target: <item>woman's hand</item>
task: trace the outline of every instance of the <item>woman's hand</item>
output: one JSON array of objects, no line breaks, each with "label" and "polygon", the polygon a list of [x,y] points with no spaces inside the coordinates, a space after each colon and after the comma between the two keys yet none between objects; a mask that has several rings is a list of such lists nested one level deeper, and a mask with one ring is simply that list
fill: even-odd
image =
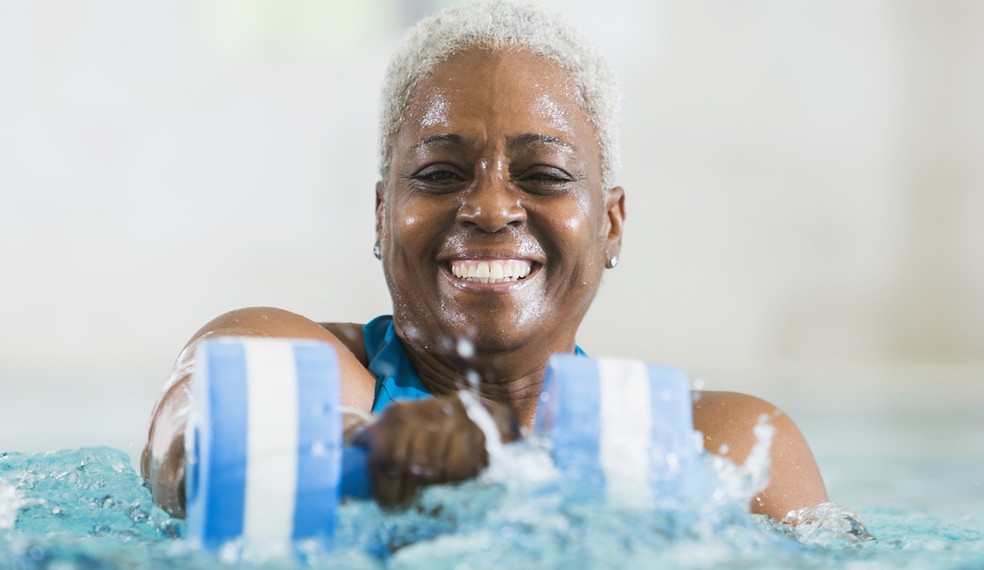
[{"label": "woman's hand", "polygon": [[[354,439],[356,444],[366,447],[369,452],[369,471],[373,496],[381,506],[390,507],[404,505],[412,499],[419,488],[429,485],[461,481],[473,478],[488,464],[485,433],[469,418],[465,405],[458,396],[441,396],[430,399],[392,404],[381,415],[378,420],[364,428]],[[483,402],[498,428],[503,444],[519,438],[519,423],[511,409],[500,404]]]},{"label": "woman's hand", "polygon": [[176,434],[162,456],[158,457],[151,457],[145,448],[142,463],[142,469],[155,502],[171,515],[178,518],[185,518],[185,457],[184,434],[183,430]]},{"label": "woman's hand", "polygon": [[189,407],[190,393],[188,375],[184,374],[177,380],[172,382],[154,410],[148,433],[148,440],[142,452],[140,465],[145,484],[150,490],[155,502],[171,515],[178,518],[183,518],[185,513],[185,432]]}]

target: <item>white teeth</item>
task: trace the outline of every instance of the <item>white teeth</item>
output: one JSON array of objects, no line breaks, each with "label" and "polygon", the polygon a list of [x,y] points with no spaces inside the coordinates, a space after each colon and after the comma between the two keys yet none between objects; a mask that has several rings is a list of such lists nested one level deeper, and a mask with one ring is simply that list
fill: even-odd
[{"label": "white teeth", "polygon": [[451,262],[451,272],[457,278],[485,283],[496,283],[520,280],[528,276],[531,270],[531,262],[524,260],[459,260]]}]

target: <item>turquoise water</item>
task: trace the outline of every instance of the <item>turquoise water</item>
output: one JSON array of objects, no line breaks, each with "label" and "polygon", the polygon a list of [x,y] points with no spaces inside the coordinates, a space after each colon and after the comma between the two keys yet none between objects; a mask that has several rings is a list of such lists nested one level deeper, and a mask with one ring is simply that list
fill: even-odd
[{"label": "turquoise water", "polygon": [[0,453],[0,568],[151,568],[166,565],[193,568],[231,566],[265,568],[320,567],[373,568],[610,568],[633,567],[690,568],[984,568],[984,520],[971,512],[956,522],[947,522],[921,509],[873,508],[859,512],[860,520],[831,503],[803,515],[797,528],[743,513],[720,482],[701,483],[713,500],[691,500],[647,510],[629,509],[584,500],[576,491],[564,489],[550,469],[546,453],[531,443],[516,446],[478,481],[427,490],[413,507],[400,513],[383,513],[372,503],[344,504],[333,545],[310,542],[298,545],[299,557],[273,557],[258,551],[243,552],[236,544],[219,553],[198,552],[181,539],[185,526],[154,506],[125,452],[105,446],[34,454]]}]

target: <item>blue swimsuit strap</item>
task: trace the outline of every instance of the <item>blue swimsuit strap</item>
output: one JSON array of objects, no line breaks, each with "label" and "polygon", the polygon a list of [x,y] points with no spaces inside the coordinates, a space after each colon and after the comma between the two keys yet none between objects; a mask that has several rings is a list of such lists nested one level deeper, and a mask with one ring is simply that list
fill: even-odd
[{"label": "blue swimsuit strap", "polygon": [[364,342],[369,363],[368,368],[376,378],[375,394],[372,412],[377,414],[393,401],[402,400],[418,400],[432,397],[413,368],[401,343],[394,330],[391,316],[383,315],[372,320],[364,326]]},{"label": "blue swimsuit strap", "polygon": [[[409,360],[401,342],[395,332],[390,315],[383,315],[375,318],[364,326],[364,344],[369,362],[368,368],[376,378],[375,394],[372,412],[379,413],[393,401],[426,399],[432,396],[420,379]],[[580,347],[575,346],[575,354],[587,356]]]}]

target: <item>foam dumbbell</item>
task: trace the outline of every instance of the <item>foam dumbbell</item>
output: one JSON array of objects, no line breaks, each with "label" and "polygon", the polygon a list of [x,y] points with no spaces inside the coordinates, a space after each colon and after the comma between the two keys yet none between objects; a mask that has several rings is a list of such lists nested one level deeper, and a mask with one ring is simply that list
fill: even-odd
[{"label": "foam dumbbell", "polygon": [[686,481],[685,475],[697,455],[693,429],[691,394],[686,374],[674,368],[640,361],[610,358],[588,358],[566,354],[553,356],[548,364],[537,412],[534,433],[544,436],[550,441],[553,460],[565,477],[616,502],[628,505],[649,506],[661,500],[678,496]]},{"label": "foam dumbbell", "polygon": [[[301,340],[231,337],[205,341],[198,345],[186,439],[186,518],[189,538],[212,549],[234,539],[288,542],[309,537],[331,537],[338,503],[342,497],[365,498],[370,497],[365,450],[343,446],[339,397],[340,380],[335,350],[327,343]],[[535,433],[551,439],[553,459],[565,476],[588,484],[613,499],[643,506],[675,492],[694,454],[690,394],[685,376],[675,369],[632,361],[558,354],[549,361],[536,418]]]},{"label": "foam dumbbell", "polygon": [[327,342],[243,337],[229,337],[203,341],[197,349],[186,439],[186,520],[189,539],[212,549],[238,537],[284,543],[308,537],[330,537],[334,528],[335,512],[341,497],[369,498],[365,450],[342,446],[342,426],[339,408],[339,371],[335,351]]}]

